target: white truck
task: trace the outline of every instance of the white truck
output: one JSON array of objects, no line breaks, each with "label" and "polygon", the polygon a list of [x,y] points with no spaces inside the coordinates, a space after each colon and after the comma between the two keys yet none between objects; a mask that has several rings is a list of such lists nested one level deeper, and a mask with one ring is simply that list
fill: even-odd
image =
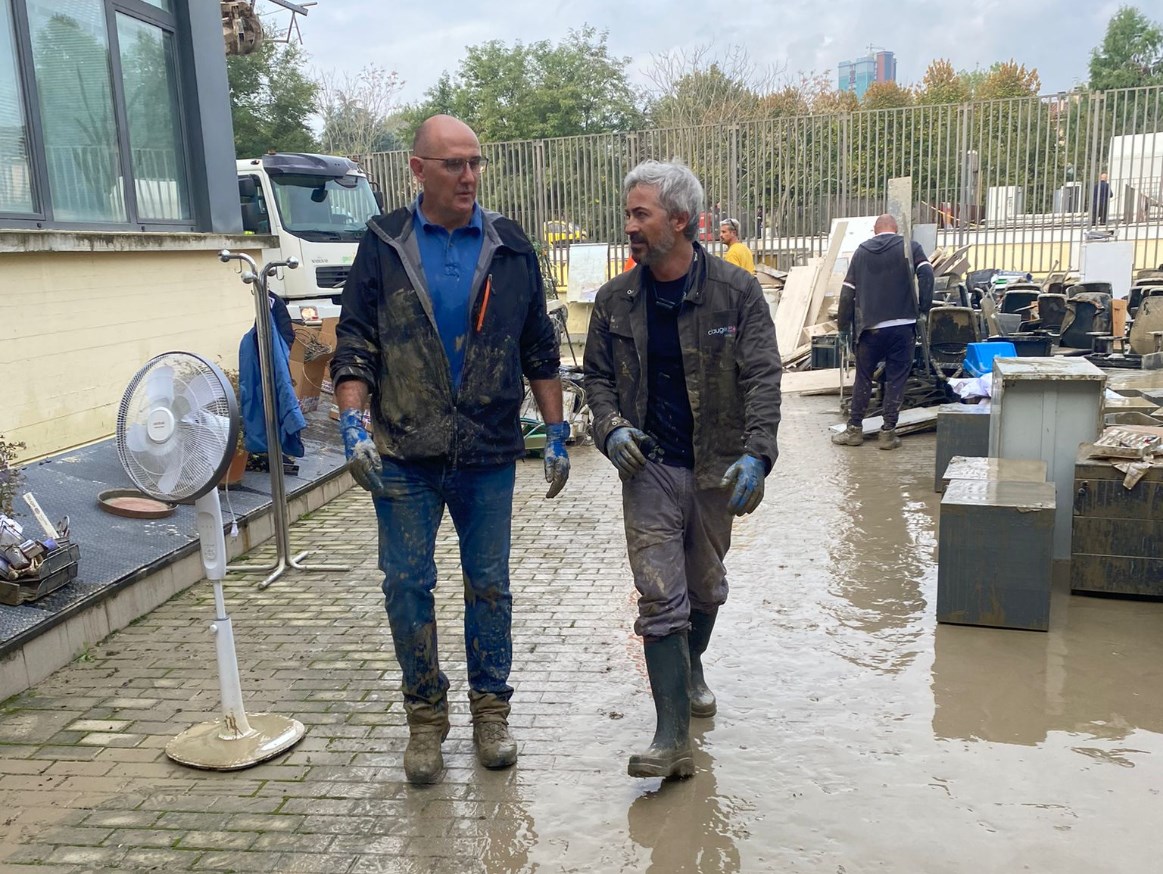
[{"label": "white truck", "polygon": [[300,267],[295,270],[282,269],[268,281],[270,290],[286,301],[292,319],[310,321],[339,315],[341,293],[368,219],[382,211],[382,198],[356,163],[344,157],[297,153],[270,153],[260,158],[237,160],[238,183],[244,232],[277,236],[280,247],[263,251],[260,263],[297,257]]}]

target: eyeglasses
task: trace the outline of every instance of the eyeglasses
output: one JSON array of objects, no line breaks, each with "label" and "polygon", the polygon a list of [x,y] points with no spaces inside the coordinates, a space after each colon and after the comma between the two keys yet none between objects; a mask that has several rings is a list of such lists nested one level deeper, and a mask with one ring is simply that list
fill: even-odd
[{"label": "eyeglasses", "polygon": [[434,157],[415,155],[422,160],[439,161],[447,171],[455,175],[461,175],[467,165],[475,175],[481,172],[488,166],[488,159],[480,155],[467,158],[452,158]]}]

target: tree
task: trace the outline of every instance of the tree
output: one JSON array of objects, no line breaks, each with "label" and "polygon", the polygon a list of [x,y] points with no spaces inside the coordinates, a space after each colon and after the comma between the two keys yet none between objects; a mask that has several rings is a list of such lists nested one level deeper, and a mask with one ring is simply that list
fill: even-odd
[{"label": "tree", "polygon": [[913,96],[910,90],[901,86],[894,81],[872,82],[866,90],[861,101],[861,107],[865,109],[895,109],[910,106],[913,102]]},{"label": "tree", "polygon": [[641,123],[640,99],[625,77],[630,59],[610,57],[607,32],[584,25],[556,45],[544,40],[526,45],[517,40],[511,47],[497,40],[469,47],[455,77],[445,72],[421,102],[402,113],[401,138],[409,141],[420,121],[436,113],[454,114],[471,126],[483,142],[547,138],[636,129]]},{"label": "tree", "polygon": [[1040,86],[1040,77],[1035,69],[1029,69],[1012,59],[1005,62],[998,62],[992,65],[988,73],[976,89],[974,95],[976,100],[995,100],[1009,98],[1037,96]]},{"label": "tree", "polygon": [[353,156],[398,149],[401,143],[395,132],[395,96],[403,85],[396,71],[389,71],[370,63],[354,75],[329,72],[318,77],[317,112],[322,122],[321,145],[325,153]]},{"label": "tree", "polygon": [[779,101],[763,104],[759,95],[770,95],[776,88],[777,71],[757,69],[742,46],[729,46],[721,53],[716,53],[711,43],[673,51],[655,57],[646,75],[654,85],[654,99],[649,113],[653,126],[665,128],[738,122],[762,117],[766,109]]},{"label": "tree", "polygon": [[1091,89],[1100,91],[1163,84],[1163,29],[1133,7],[1123,6],[1110,19],[1102,44],[1092,51],[1089,67]]},{"label": "tree", "polygon": [[228,56],[227,62],[232,108],[236,155],[240,157],[253,157],[274,149],[285,151],[314,151],[319,147],[307,122],[314,111],[318,87],[304,72],[306,56],[301,47],[295,43],[280,44],[274,34],[268,33],[256,51],[248,55]]},{"label": "tree", "polygon": [[917,102],[921,104],[951,104],[962,103],[970,98],[970,87],[954,69],[951,63],[946,59],[938,59],[931,62],[925,73],[920,87],[917,93]]}]

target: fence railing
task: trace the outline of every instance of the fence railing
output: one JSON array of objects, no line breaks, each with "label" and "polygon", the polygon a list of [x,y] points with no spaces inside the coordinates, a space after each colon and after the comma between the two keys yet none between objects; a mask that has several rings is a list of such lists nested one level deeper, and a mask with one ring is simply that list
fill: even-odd
[{"label": "fence railing", "polygon": [[[699,176],[707,193],[701,235],[715,240],[719,218],[737,217],[747,242],[762,260],[783,268],[824,250],[833,218],[882,213],[889,177],[912,176],[916,223],[937,223],[941,245],[987,245],[997,263],[972,265],[1043,272],[1063,268],[1061,245],[1081,242],[1096,225],[1136,242],[1136,262],[1163,263],[1163,87],[1090,92],[741,122],[732,124],[485,144],[482,150],[491,163],[480,182],[479,201],[518,220],[530,235],[544,238],[547,221],[578,224],[588,240],[624,245],[620,188],[624,175],[640,160],[682,158]],[[383,190],[388,207],[407,204],[417,193],[405,150],[356,157]],[[1109,197],[1098,187],[1103,173],[1108,175]]]}]

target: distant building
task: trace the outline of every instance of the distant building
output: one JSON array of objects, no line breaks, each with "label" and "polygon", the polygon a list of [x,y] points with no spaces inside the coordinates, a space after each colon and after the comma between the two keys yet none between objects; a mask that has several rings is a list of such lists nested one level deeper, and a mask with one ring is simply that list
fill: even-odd
[{"label": "distant building", "polygon": [[853,61],[843,61],[839,64],[838,85],[839,90],[852,92],[862,99],[867,89],[872,83],[896,81],[896,60],[893,52],[883,50]]}]

